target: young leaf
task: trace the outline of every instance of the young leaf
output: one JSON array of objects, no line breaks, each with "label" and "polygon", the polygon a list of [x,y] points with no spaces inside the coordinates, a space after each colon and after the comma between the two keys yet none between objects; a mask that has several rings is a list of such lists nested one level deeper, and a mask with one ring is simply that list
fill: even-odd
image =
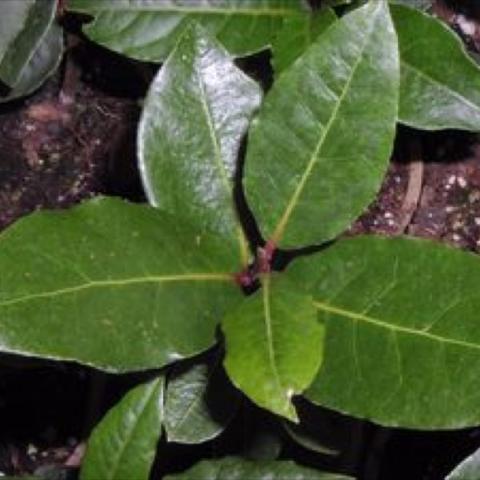
[{"label": "young leaf", "polygon": [[192,24],[186,31],[154,81],[147,97],[139,130],[139,151],[140,167],[146,191],[151,203],[199,228],[220,234],[228,245],[232,255],[241,261],[244,266],[248,263],[248,245],[236,216],[233,195],[233,180],[241,138],[246,130],[251,116],[260,105],[261,91],[258,85],[235,66],[230,56],[218,43],[210,39],[202,28]]},{"label": "young leaf", "polygon": [[32,56],[23,69],[21,76],[11,91],[4,97],[0,97],[0,103],[2,103],[16,99],[31,93],[41,86],[46,79],[56,71],[60,64],[63,52],[63,31],[61,27],[55,23],[52,24],[38,45]]},{"label": "young leaf", "polygon": [[173,371],[173,375],[169,378],[166,397],[165,412],[165,426],[168,441],[186,444],[194,444],[204,442],[214,438],[220,434],[230,422],[239,405],[240,395],[229,383],[224,372],[220,367],[217,360],[214,364],[199,363],[186,370],[180,366]]},{"label": "young leaf", "polygon": [[284,19],[306,9],[306,3],[301,0],[209,0],[198,2],[190,0],[165,0],[154,2],[150,0],[69,0],[69,9],[93,15],[94,21],[84,29],[90,39],[122,54],[142,60],[158,62],[162,62],[170,53],[186,25],[192,20],[201,24],[227,48],[234,56],[245,56],[266,48],[271,44]]},{"label": "young leaf", "polygon": [[312,13],[307,12],[286,18],[272,45],[273,58],[272,63],[274,70],[277,75],[284,71],[331,25],[338,19],[332,8],[325,8],[318,12]]},{"label": "young leaf", "polygon": [[472,454],[463,460],[446,478],[446,480],[478,480],[480,477],[480,448]]},{"label": "young leaf", "polygon": [[2,0],[0,7],[0,80],[13,89],[21,79],[25,68],[50,28],[55,18],[56,6],[56,0],[29,0],[20,2],[16,0]]},{"label": "young leaf", "polygon": [[396,36],[392,26],[388,8],[384,1],[372,1],[367,5],[352,12],[336,22],[280,77],[267,97],[259,117],[254,121],[251,129],[244,182],[249,203],[267,238],[284,248],[323,242],[334,237],[347,228],[373,198],[380,185],[387,167],[395,130],[398,96],[399,72]]},{"label": "young leaf", "polygon": [[322,472],[298,465],[291,461],[251,461],[233,457],[227,457],[220,460],[208,460],[200,462],[191,468],[186,472],[174,475],[167,475],[164,480],[208,480],[212,479],[219,480],[312,480],[347,480],[351,477],[329,473]]},{"label": "young leaf", "polygon": [[311,297],[297,293],[290,283],[272,280],[266,275],[262,281],[262,289],[259,293],[244,300],[237,309],[227,315],[222,323],[226,344],[225,367],[232,381],[257,404],[296,422],[297,417],[291,401],[293,395],[300,393],[310,385],[321,363],[321,356],[317,353],[323,349],[323,327],[317,320]]},{"label": "young leaf", "polygon": [[108,412],[93,432],[89,440],[86,455],[82,465],[80,480],[86,480],[148,480],[150,469],[154,459],[158,440],[160,436],[163,418],[163,388],[164,378],[160,377],[148,383],[140,385],[128,392],[122,400]]},{"label": "young leaf", "polygon": [[229,255],[221,241],[215,241],[182,226],[178,220],[152,208],[112,199],[96,199],[66,212],[48,212],[36,213],[17,222],[0,236],[0,351],[75,361],[111,371],[124,371],[160,367],[175,360],[191,356],[215,344],[215,327],[227,309],[242,296],[228,272],[230,266]]},{"label": "young leaf", "polygon": [[401,122],[416,128],[432,130],[448,128],[456,128],[476,131],[480,129],[480,69],[465,51],[462,41],[443,23],[427,14],[401,5],[391,5],[391,12],[398,35],[401,61],[401,78],[399,116]]},{"label": "young leaf", "polygon": [[306,393],[306,397],[318,404],[386,425],[426,429],[467,427],[480,423],[478,377],[480,366],[480,330],[478,285],[480,281],[480,259],[474,255],[422,240],[361,237],[340,242],[321,255],[297,260],[287,272],[287,276],[312,294],[320,319],[326,323],[326,334],[324,360],[318,376]]}]

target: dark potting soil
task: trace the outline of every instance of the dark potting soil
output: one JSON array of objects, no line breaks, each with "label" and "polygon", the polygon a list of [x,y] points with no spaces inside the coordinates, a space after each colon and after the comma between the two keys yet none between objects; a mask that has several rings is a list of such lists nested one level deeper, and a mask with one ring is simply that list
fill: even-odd
[{"label": "dark potting soil", "polygon": [[[0,230],[33,210],[48,208],[66,208],[87,198],[101,194],[122,196],[132,201],[145,201],[136,168],[135,137],[142,99],[155,70],[154,66],[132,62],[83,40],[72,43],[61,70],[38,92],[27,99],[0,107]],[[309,405],[299,399],[299,407],[306,431],[324,445],[339,452],[335,455],[314,453],[294,442],[279,423],[245,399],[233,424],[218,438],[200,446],[161,445],[161,454],[154,470],[159,475],[166,471],[180,471],[202,458],[242,452],[258,456],[259,446],[278,444],[283,458],[292,458],[306,465],[348,473],[365,480],[386,479],[436,480],[443,478],[454,465],[480,445],[480,429],[445,432],[426,432],[384,428]],[[141,377],[136,375],[106,375],[78,365],[42,361],[3,355],[0,360],[0,471],[9,474],[38,473],[68,465],[75,467],[81,460],[83,442],[101,416]],[[480,252],[480,140],[477,135],[452,131],[425,133],[401,127],[389,170],[377,199],[346,234],[416,235],[440,241],[475,252]],[[272,79],[268,55],[262,54],[241,62],[241,66],[268,88]],[[443,19],[456,22],[456,11],[441,3]],[[480,45],[480,36],[466,39],[470,46]]]}]

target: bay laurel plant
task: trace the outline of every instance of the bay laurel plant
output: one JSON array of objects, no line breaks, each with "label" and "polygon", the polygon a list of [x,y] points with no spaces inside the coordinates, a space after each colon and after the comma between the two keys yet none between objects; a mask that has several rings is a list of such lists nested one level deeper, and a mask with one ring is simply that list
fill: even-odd
[{"label": "bay laurel plant", "polygon": [[[479,424],[480,322],[480,260],[472,254],[415,238],[343,237],[343,233],[374,199],[387,169],[398,123],[426,130],[450,128],[480,130],[480,72],[451,31],[434,18],[406,6],[373,0],[338,18],[331,9],[314,16],[295,2],[204,2],[197,11],[185,2],[109,1],[72,0],[71,8],[93,16],[85,31],[95,41],[129,56],[163,63],[147,94],[138,133],[139,165],[150,207],[111,198],[96,198],[68,211],[35,213],[15,223],[0,237],[0,347],[3,352],[77,362],[110,372],[157,370],[153,379],[132,389],[103,419],[92,434],[81,474],[81,479],[147,479],[162,430],[167,441],[192,444],[212,439],[224,430],[235,413],[239,393],[222,387],[222,363],[231,382],[257,405],[288,421],[299,421],[292,399],[299,394],[315,404],[384,425],[428,429],[451,429]],[[249,462],[236,458],[202,462],[189,472],[168,478],[341,478],[281,461]],[[271,45],[277,78],[267,95],[233,60]],[[235,200],[243,195],[264,241],[258,242],[249,235]],[[281,273],[274,268],[279,252],[298,250],[311,253],[296,256]],[[217,349],[214,362],[184,361],[222,343],[224,358]],[[219,411],[212,412],[204,396],[214,383]],[[240,161],[240,145],[248,133],[244,166]]]}]

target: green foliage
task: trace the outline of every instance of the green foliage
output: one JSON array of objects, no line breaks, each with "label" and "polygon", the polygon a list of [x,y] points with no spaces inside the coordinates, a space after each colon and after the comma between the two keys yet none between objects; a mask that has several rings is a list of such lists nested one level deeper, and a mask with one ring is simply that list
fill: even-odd
[{"label": "green foliage", "polygon": [[461,40],[444,24],[424,13],[399,5],[391,5],[391,11],[398,37],[401,62],[401,80],[399,112],[399,118],[402,123],[418,128],[432,130],[447,128],[456,128],[476,131],[480,129],[480,69],[464,50]]},{"label": "green foliage", "polygon": [[291,402],[292,396],[301,393],[312,381],[321,363],[323,342],[323,328],[317,321],[316,312],[309,297],[301,293],[297,293],[291,284],[276,281],[267,275],[261,279],[262,285],[261,291],[243,301],[238,308],[226,315],[222,325],[226,340],[226,352],[225,366],[228,373],[236,385],[259,405],[295,421],[297,417]]},{"label": "green foliage", "polygon": [[290,66],[325,30],[337,20],[335,13],[332,8],[326,8],[320,11],[310,14],[304,13],[289,17],[285,20],[272,45],[273,63],[274,71],[279,74]]},{"label": "green foliage", "polygon": [[216,42],[209,39],[201,28],[193,26],[185,32],[169,58],[153,82],[147,97],[139,130],[139,154],[140,166],[146,191],[152,204],[198,227],[200,231],[207,230],[221,235],[228,246],[234,260],[244,265],[248,264],[249,256],[247,241],[237,219],[233,197],[233,181],[240,142],[247,128],[251,116],[259,107],[261,100],[260,87],[236,67],[227,52]]},{"label": "green foliage", "polygon": [[230,457],[221,460],[200,462],[185,473],[165,477],[165,480],[208,480],[214,478],[218,480],[325,480],[349,480],[345,476],[319,472],[315,470],[296,465],[292,462],[286,461],[258,461],[254,462]]},{"label": "green foliage", "polygon": [[107,414],[91,435],[81,473],[81,480],[114,480],[118,479],[141,480],[148,480],[150,467],[154,457],[163,419],[163,380],[161,377],[148,383],[140,385],[133,389],[112,409]]},{"label": "green foliage", "polygon": [[388,425],[419,428],[456,428],[480,423],[477,405],[476,372],[480,371],[480,336],[477,313],[480,303],[476,286],[480,278],[480,261],[476,256],[422,240],[403,238],[394,239],[360,237],[341,241],[317,257],[298,259],[285,275],[311,294],[320,318],[326,324],[326,339],[324,363],[317,378],[307,392],[307,398],[322,405]]},{"label": "green foliage", "polygon": [[[112,199],[95,199],[67,212],[37,213],[18,222],[0,237],[0,263],[2,271],[2,294],[0,304],[0,326],[2,351],[67,360],[74,360],[114,372],[156,368],[203,351],[215,344],[215,328],[219,318],[241,298],[230,273],[236,266],[230,262],[230,254],[221,241],[195,232],[170,216],[153,208]],[[105,349],[105,339],[116,347]]]},{"label": "green foliage", "polygon": [[168,380],[165,408],[165,428],[168,441],[186,444],[194,444],[204,442],[216,437],[226,428],[238,409],[240,401],[239,393],[230,385],[217,357],[213,363],[198,363],[187,369],[180,365],[173,368]]},{"label": "green foliage", "polygon": [[6,97],[0,97],[0,103],[11,100],[30,93],[40,86],[47,77],[54,72],[60,62],[63,50],[63,35],[62,30],[55,22],[56,0],[29,0],[20,2],[16,0],[4,0],[0,6],[0,80],[11,89]]},{"label": "green foliage", "polygon": [[244,182],[248,201],[266,237],[283,249],[321,243],[334,237],[346,229],[373,199],[383,179],[391,152],[397,116],[399,73],[396,39],[387,6],[382,2],[373,2],[344,17],[325,32],[288,71],[282,74],[266,98],[259,117],[254,121],[250,130]]},{"label": "green foliage", "polygon": [[[140,171],[152,207],[99,198],[63,213],[36,213],[18,222],[0,237],[0,347],[2,351],[78,362],[114,372],[164,368],[156,380],[132,390],[100,423],[90,441],[82,478],[147,478],[162,427],[167,441],[190,444],[206,441],[222,433],[235,413],[239,399],[218,363],[192,358],[188,364],[171,365],[222,343],[225,369],[232,382],[257,405],[297,422],[292,396],[303,394],[315,403],[385,425],[428,429],[464,427],[479,424],[477,380],[480,369],[480,340],[478,324],[480,262],[476,256],[419,240],[360,238],[341,240],[309,257],[295,258],[284,273],[271,273],[279,250],[323,244],[340,236],[375,197],[387,168],[398,120],[423,129],[479,129],[478,92],[479,73],[451,32],[430,16],[407,7],[374,0],[337,19],[329,9],[312,18],[300,2],[227,0],[202,3],[202,10],[183,0],[153,3],[142,0],[72,0],[70,8],[94,15],[86,33],[101,44],[138,58],[165,62],[152,84],[146,100],[138,136]],[[280,461],[251,462],[232,458],[201,463],[175,478],[340,479]],[[277,79],[263,102],[260,87],[237,68],[232,58],[273,45]],[[266,243],[246,237],[234,198],[241,185]],[[250,124],[244,172],[239,169],[240,146]]]},{"label": "green foliage", "polygon": [[162,62],[167,58],[185,27],[193,20],[199,23],[212,35],[222,42],[230,53],[236,56],[243,56],[254,53],[271,45],[284,20],[306,9],[303,0],[208,0],[200,2],[189,0],[165,0],[154,2],[147,0],[69,0],[69,6],[71,10],[93,15],[93,21],[84,30],[90,39],[108,48],[137,59],[156,62]]}]

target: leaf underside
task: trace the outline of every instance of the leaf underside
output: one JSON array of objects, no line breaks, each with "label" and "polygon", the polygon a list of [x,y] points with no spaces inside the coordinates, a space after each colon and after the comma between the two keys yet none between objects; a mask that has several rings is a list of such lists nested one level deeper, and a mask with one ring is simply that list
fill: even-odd
[{"label": "leaf underside", "polygon": [[110,410],[97,426],[89,438],[87,451],[83,462],[80,476],[81,480],[118,480],[122,479],[137,480],[148,480],[149,472],[155,456],[157,443],[160,436],[163,417],[163,376],[150,382],[136,387],[126,394],[124,398]]},{"label": "leaf underside", "polygon": [[340,242],[321,255],[297,260],[287,272],[287,277],[301,285],[313,296],[319,317],[326,325],[324,360],[321,370],[306,394],[307,398],[318,404],[386,425],[428,429],[443,428],[458,428],[476,425],[480,422],[480,415],[477,406],[480,400],[477,374],[480,368],[480,335],[478,286],[480,279],[480,261],[476,256],[422,240],[402,238],[394,239],[359,237]]},{"label": "leaf underside", "polygon": [[261,88],[235,66],[229,54],[215,41],[211,40],[203,29],[192,25],[182,36],[180,41],[152,84],[144,108],[138,136],[140,170],[147,194],[151,203],[172,214],[198,229],[213,232],[220,235],[228,246],[234,261],[245,266],[249,258],[248,245],[237,217],[233,196],[233,182],[240,143],[252,115],[261,103]]},{"label": "leaf underside", "polygon": [[283,248],[297,247],[327,241],[346,229],[374,197],[380,186],[387,167],[394,137],[398,102],[399,68],[397,41],[390,18],[388,8],[384,2],[372,2],[337,21],[288,69],[283,73],[267,96],[259,116],[254,121],[250,130],[244,182],[249,204],[266,238]]},{"label": "leaf underside", "polygon": [[157,62],[163,62],[172,50],[187,24],[193,20],[201,24],[211,35],[216,37],[234,56],[245,56],[267,48],[273,41],[284,19],[307,9],[303,0],[208,0],[197,3],[187,0],[163,0],[155,2],[148,0],[70,0],[68,6],[70,10],[91,14],[95,18],[84,30],[90,39],[122,54],[142,60]]},{"label": "leaf underside", "polygon": [[215,328],[225,311],[240,299],[241,295],[230,274],[230,255],[221,242],[182,226],[178,220],[153,208],[111,199],[95,199],[67,212],[36,213],[17,222],[0,237],[0,269],[2,273],[0,288],[0,351],[65,360],[72,360],[115,372],[153,368],[199,353],[215,344]]}]

